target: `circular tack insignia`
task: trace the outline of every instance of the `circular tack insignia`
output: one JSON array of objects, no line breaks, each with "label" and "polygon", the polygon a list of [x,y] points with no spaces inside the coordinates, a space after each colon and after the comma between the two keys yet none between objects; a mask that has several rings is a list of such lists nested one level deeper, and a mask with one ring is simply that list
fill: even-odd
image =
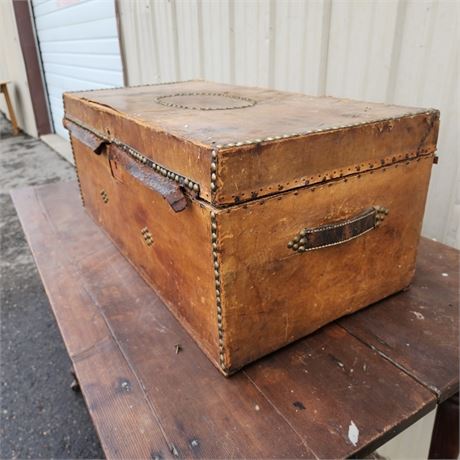
[{"label": "circular tack insignia", "polygon": [[251,107],[257,104],[255,100],[245,97],[229,93],[189,92],[191,93],[178,93],[159,96],[155,98],[156,103],[169,107],[192,110],[201,110],[205,111],[216,110],[226,110],[239,109]]}]

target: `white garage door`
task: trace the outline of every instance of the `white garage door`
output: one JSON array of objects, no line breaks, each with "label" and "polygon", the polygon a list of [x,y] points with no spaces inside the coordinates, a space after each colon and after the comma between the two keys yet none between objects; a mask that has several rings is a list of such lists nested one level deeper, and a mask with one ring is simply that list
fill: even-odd
[{"label": "white garage door", "polygon": [[45,78],[53,125],[56,133],[67,138],[67,132],[62,125],[63,112],[62,95],[63,91],[72,91],[120,86],[124,85],[118,37],[114,0],[32,0],[33,11]]}]

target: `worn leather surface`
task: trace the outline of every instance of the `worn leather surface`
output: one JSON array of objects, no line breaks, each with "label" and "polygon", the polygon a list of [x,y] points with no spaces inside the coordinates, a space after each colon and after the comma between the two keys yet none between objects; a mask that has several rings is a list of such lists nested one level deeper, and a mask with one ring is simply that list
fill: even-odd
[{"label": "worn leather surface", "polygon": [[[423,113],[425,109],[382,104],[327,97],[319,97],[252,87],[243,87],[203,81],[190,81],[177,83],[127,88],[76,92],[66,94],[69,104],[67,113],[71,115],[76,108],[72,101],[77,100],[86,103],[85,107],[107,112],[117,113],[145,125],[199,145],[211,147],[212,143],[221,144],[232,143],[266,137],[320,129],[327,130],[343,124],[351,125],[358,122],[376,122],[386,118],[399,117],[408,113]],[[243,96],[255,101],[256,105],[240,109],[222,110],[190,110],[165,106],[155,101],[158,97],[188,92],[215,93]],[[194,99],[206,101],[209,97],[204,94]],[[230,100],[227,105],[233,105]]]},{"label": "worn leather surface", "polygon": [[288,243],[288,247],[301,252],[329,247],[329,246],[342,244],[360,236],[366,232],[376,228],[378,223],[377,216],[377,212],[375,208],[370,208],[354,216],[352,216],[347,219],[336,222],[332,222],[327,224],[312,228],[305,228],[300,231],[298,235]]},{"label": "worn leather surface", "polygon": [[[426,112],[405,116],[406,108],[306,96],[198,82],[82,93],[66,95],[66,117],[88,127],[105,144],[121,140],[156,162],[201,184],[199,196],[180,196],[179,190],[157,182],[147,168],[105,146],[96,156],[93,145],[76,129],[72,137],[82,193],[87,210],[159,295],[219,369],[226,374],[311,332],[329,322],[405,288],[412,279],[419,236],[438,129],[438,112]],[[340,245],[299,253],[288,247],[288,242],[303,229],[313,229],[351,219],[376,205],[390,209],[382,225]],[[211,143],[218,136],[263,135],[267,129],[308,126],[330,128],[344,117],[370,123],[277,140],[224,148],[217,153],[217,190],[211,194]],[[171,107],[155,102],[155,96],[193,89],[197,91],[207,89],[216,92],[230,90],[259,103],[242,109],[200,110]],[[321,233],[312,243],[336,241],[366,229],[347,225],[340,234]],[[174,104],[212,104],[204,97],[174,97]],[[265,107],[259,118],[247,114]],[[216,287],[220,295],[222,311],[218,313]],[[400,115],[398,120],[381,120]]]},{"label": "worn leather surface", "polygon": [[[64,94],[66,115],[109,139],[115,138],[136,149],[165,167],[198,183],[201,197],[217,206],[248,201],[255,198],[354,173],[379,167],[405,158],[430,154],[434,151],[437,137],[439,112],[435,111],[325,97],[315,97],[292,93],[198,81]],[[211,150],[214,145],[225,145],[218,150],[216,190],[211,192]],[[163,105],[165,95],[176,105],[191,107],[207,107],[244,106],[225,110],[201,110]],[[243,101],[233,102],[228,96],[244,98],[256,103],[252,105]],[[194,96],[173,96],[186,93]],[[286,138],[275,139],[286,134]]]},{"label": "worn leather surface", "polygon": [[[215,210],[217,225],[226,372],[231,373],[248,363],[309,333],[338,317],[354,311],[406,287],[411,281],[414,271],[416,253],[432,162],[430,156],[314,187],[310,187],[222,210]],[[86,208],[164,301],[216,365],[219,361],[215,283],[212,259],[210,206],[191,199],[183,213],[175,213],[160,194],[150,189],[126,171],[113,177],[106,153],[98,156],[74,138],[74,147]],[[343,244],[303,253],[294,252],[287,247],[287,242],[303,228],[315,228],[347,219],[374,205],[383,205],[391,211],[379,227]],[[141,235],[145,226],[152,233],[153,245],[147,246]],[[109,197],[108,203],[104,203],[99,194],[104,189]]]},{"label": "worn leather surface", "polygon": [[64,119],[63,122],[64,127],[69,130],[70,134],[84,144],[97,155],[101,154],[101,153],[107,144],[107,141],[103,138],[97,135],[91,131],[83,128],[67,119]]},{"label": "worn leather surface", "polygon": [[[360,309],[408,286],[414,274],[416,255],[432,163],[432,158],[425,157],[331,183],[307,188],[260,200],[218,213],[217,220],[220,239],[220,255],[224,330],[227,366],[231,369],[237,369],[249,362],[315,330],[332,320]],[[303,228],[313,228],[347,219],[374,205],[379,205],[389,209],[389,213],[379,227],[343,244],[302,253],[293,252],[286,243]]]},{"label": "worn leather surface", "polygon": [[188,202],[184,193],[180,186],[176,183],[155,172],[150,168],[137,161],[132,158],[118,146],[111,144],[108,148],[108,155],[111,171],[113,176],[123,182],[122,177],[126,177],[126,172],[134,178],[144,186],[161,195],[168,203],[175,212],[183,211],[186,207]]},{"label": "worn leather surface", "polygon": [[[162,299],[213,361],[217,362],[217,323],[214,292],[214,273],[211,254],[209,209],[188,198],[187,207],[181,212],[175,212],[161,194],[147,186],[131,174],[119,163],[114,176],[106,150],[100,155],[96,155],[84,144],[74,138],[72,140],[79,180],[86,210],[105,231],[115,244]],[[146,244],[143,233],[145,227],[151,233],[153,242],[150,246]],[[108,199],[106,204],[101,197],[102,189],[107,193]]]}]

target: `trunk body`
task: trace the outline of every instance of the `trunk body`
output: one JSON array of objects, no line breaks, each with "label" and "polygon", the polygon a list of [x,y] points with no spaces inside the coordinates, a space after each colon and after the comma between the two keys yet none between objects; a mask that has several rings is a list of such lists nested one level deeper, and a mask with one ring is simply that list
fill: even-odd
[{"label": "trunk body", "polygon": [[[258,358],[312,332],[328,322],[366,306],[406,287],[412,278],[439,123],[439,112],[327,98],[317,98],[273,91],[198,82],[65,94],[66,125],[70,132],[84,206],[157,293],[219,369],[227,375]],[[279,133],[279,126],[294,130],[288,134]]]}]

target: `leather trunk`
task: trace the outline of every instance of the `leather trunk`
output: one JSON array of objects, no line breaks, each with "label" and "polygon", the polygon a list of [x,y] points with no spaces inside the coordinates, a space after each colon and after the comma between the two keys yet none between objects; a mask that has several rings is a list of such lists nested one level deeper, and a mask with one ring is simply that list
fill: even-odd
[{"label": "leather trunk", "polygon": [[157,293],[221,372],[227,376],[246,364],[316,330],[332,320],[355,311],[407,287],[412,279],[439,124],[439,111],[306,95],[198,81],[65,93],[65,126],[69,128],[82,197],[86,209]]}]

